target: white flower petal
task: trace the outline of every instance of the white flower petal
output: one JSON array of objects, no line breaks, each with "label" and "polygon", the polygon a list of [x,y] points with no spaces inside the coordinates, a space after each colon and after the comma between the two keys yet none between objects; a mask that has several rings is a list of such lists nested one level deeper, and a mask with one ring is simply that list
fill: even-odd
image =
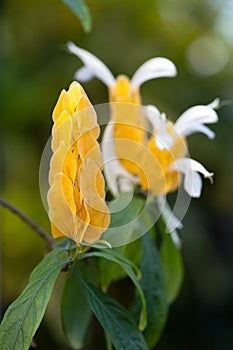
[{"label": "white flower petal", "polygon": [[201,194],[202,184],[202,180],[199,174],[195,172],[189,171],[189,172],[187,171],[185,175],[184,182],[184,188],[187,193],[192,197],[195,198],[199,198]]},{"label": "white flower petal", "polygon": [[170,150],[174,143],[174,141],[171,135],[170,135],[166,132],[163,133],[159,132],[161,133],[155,136],[155,141],[157,146],[160,150],[167,149],[165,150]]},{"label": "white flower petal", "polygon": [[202,123],[214,123],[218,121],[218,116],[216,112],[211,108],[209,106],[199,105],[200,106],[195,106],[190,108],[181,115],[178,120],[177,119],[176,125],[183,124],[186,120],[189,121]]},{"label": "white flower petal", "polygon": [[165,149],[168,150],[170,150],[173,145],[174,142],[173,139],[168,133],[164,132],[163,134],[161,133],[158,135],[156,135],[155,140],[157,146],[161,151]]},{"label": "white flower petal", "polygon": [[219,108],[220,104],[220,100],[221,99],[217,98],[216,99],[207,105],[209,107],[213,109],[215,109]]},{"label": "white flower petal", "polygon": [[212,180],[213,173],[208,172],[200,163],[195,160],[188,158],[180,158],[178,159],[177,159],[171,164],[167,170],[169,171],[173,171],[175,170],[184,174],[184,187],[186,191],[191,197],[196,197],[194,198],[200,197],[202,186],[202,181],[200,175],[197,173],[199,173],[203,174],[205,178],[209,178],[211,182]]},{"label": "white flower petal", "polygon": [[209,106],[196,106],[190,108],[182,114],[176,122],[174,126],[176,133],[181,136],[186,136],[198,131],[204,132],[207,136],[211,135],[211,137],[213,136],[209,132],[207,133],[205,128],[200,128],[199,130],[199,126],[206,123],[214,123],[218,121],[218,116],[216,112]]},{"label": "white flower petal", "polygon": [[147,106],[146,107],[146,113],[145,115],[148,120],[151,124],[152,125],[155,136],[155,140],[157,147],[161,150],[165,149],[169,149],[173,146],[174,140],[172,136],[167,132],[167,120],[165,114],[160,114],[159,110],[154,106],[153,105],[149,105]]},{"label": "white flower petal", "polygon": [[148,105],[144,107],[145,115],[145,116],[149,122],[152,126],[153,130],[157,130],[158,129],[160,120],[161,114],[157,107],[156,107],[152,105]]},{"label": "white flower petal", "polygon": [[92,70],[91,72],[90,69],[86,66],[81,67],[79,70],[78,70],[75,72],[75,76],[74,76],[76,80],[82,82],[86,82],[92,80],[94,77]]},{"label": "white flower petal", "polygon": [[195,133],[199,132],[204,134],[210,139],[214,139],[215,135],[215,134],[211,129],[206,126],[202,124],[199,124],[195,125],[189,127],[191,128],[187,128],[183,133],[182,136],[187,136],[192,134]]},{"label": "white flower petal", "polygon": [[127,178],[120,178],[117,184],[120,192],[123,193],[132,193],[134,191],[132,181]]},{"label": "white flower petal", "polygon": [[215,137],[215,133],[210,129],[204,125],[199,125],[198,129],[197,127],[197,131],[198,131],[204,134],[210,139],[214,139]]},{"label": "white flower petal", "polygon": [[79,81],[87,81],[91,79],[89,78],[96,77],[106,85],[109,87],[115,85],[115,79],[114,77],[106,65],[102,62],[96,57],[86,50],[82,49],[78,47],[73,43],[72,42],[68,42],[67,44],[69,51],[77,56],[84,63],[85,67],[85,69],[82,68],[76,72],[76,77],[77,77]]},{"label": "white flower petal", "polygon": [[183,129],[182,133],[178,132],[176,127],[174,127],[176,136],[177,137],[181,136],[181,135],[185,137],[199,132],[204,134],[210,139],[214,139],[215,135],[215,133],[209,128],[202,124],[189,124],[191,125],[186,125],[188,126],[184,129]]},{"label": "white flower petal", "polygon": [[176,230],[175,230],[171,232],[171,236],[172,240],[176,247],[176,248],[180,250],[182,245],[181,240]]},{"label": "white flower petal", "polygon": [[176,230],[176,228],[181,229],[183,228],[183,226],[179,219],[174,215],[169,205],[164,196],[158,196],[157,199],[157,203],[163,219],[166,225],[166,232],[171,234],[171,237],[174,243],[179,250],[181,247],[181,241]]},{"label": "white flower petal", "polygon": [[163,216],[165,220],[167,226],[166,229],[169,233],[176,229],[176,228],[181,229],[183,228],[183,226],[179,219],[174,215],[169,205],[164,196],[157,196],[157,202]]},{"label": "white flower petal", "polygon": [[138,183],[138,178],[130,174],[121,164],[117,157],[115,151],[113,134],[113,130],[114,124],[112,123],[108,123],[105,129],[103,136],[103,140],[101,144],[101,148],[103,156],[104,162],[104,171],[105,177],[111,192],[116,197],[119,193],[119,188],[121,192],[132,192],[133,189],[132,186],[133,183]]},{"label": "white flower petal", "polygon": [[175,65],[169,60],[165,58],[157,57],[158,58],[153,58],[147,61],[138,68],[138,69],[133,76],[131,80],[131,85],[133,89],[140,87],[143,83],[147,81],[155,78],[164,77],[172,77],[176,75],[177,71]]}]

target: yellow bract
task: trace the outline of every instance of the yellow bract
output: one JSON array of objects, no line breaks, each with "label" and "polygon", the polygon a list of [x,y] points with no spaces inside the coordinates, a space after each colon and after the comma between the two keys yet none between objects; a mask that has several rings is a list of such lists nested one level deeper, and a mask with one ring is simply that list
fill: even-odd
[{"label": "yellow bract", "polygon": [[62,236],[66,236],[74,240],[78,245],[84,240],[85,242],[92,243],[98,240],[103,232],[108,227],[110,220],[110,215],[105,200],[105,184],[102,172],[103,163],[99,145],[97,141],[100,131],[97,122],[96,114],[81,85],[74,81],[70,86],[68,91],[62,91],[53,112],[52,147],[53,155],[51,159],[50,166],[49,180],[50,188],[48,193],[49,215],[52,225],[52,233],[54,237]]},{"label": "yellow bract", "polygon": [[146,140],[145,135],[145,121],[142,115],[140,105],[140,97],[138,89],[134,89],[132,90],[129,79],[125,76],[122,75],[117,78],[115,86],[110,89],[110,102],[115,102],[111,104],[112,119],[114,122],[114,138],[116,154],[124,167],[131,173],[135,175],[139,174],[139,168],[137,164],[138,159],[142,156],[142,145],[145,145]]},{"label": "yellow bract", "polygon": [[111,104],[112,119],[114,123],[114,141],[116,154],[122,164],[130,173],[138,176],[140,184],[144,190],[149,190],[155,195],[159,195],[168,193],[177,189],[179,185],[181,176],[178,172],[167,171],[169,166],[175,159],[184,157],[187,154],[186,141],[184,137],[177,137],[174,132],[172,123],[167,122],[167,130],[174,139],[174,143],[171,149],[161,149],[156,145],[155,134],[148,139],[147,125],[143,111],[140,105],[140,96],[138,88],[132,89],[129,79],[122,75],[117,78],[115,86],[110,88],[109,95],[110,102],[119,102]]},{"label": "yellow bract", "polygon": [[109,95],[110,102],[123,102],[127,103],[140,104],[141,102],[138,88],[134,89],[132,89],[130,81],[127,76],[123,75],[119,75],[116,80],[116,84],[112,87],[111,87],[109,92],[110,96]]},{"label": "yellow bract", "polygon": [[154,135],[152,136],[149,141],[145,152],[141,161],[141,164],[139,176],[140,183],[143,189],[151,191],[154,195],[163,195],[169,192],[176,190],[180,184],[181,176],[177,171],[168,171],[170,164],[178,158],[184,157],[186,155],[187,151],[185,139],[182,137],[177,138],[174,142],[173,146],[169,149],[159,149],[156,143]]}]

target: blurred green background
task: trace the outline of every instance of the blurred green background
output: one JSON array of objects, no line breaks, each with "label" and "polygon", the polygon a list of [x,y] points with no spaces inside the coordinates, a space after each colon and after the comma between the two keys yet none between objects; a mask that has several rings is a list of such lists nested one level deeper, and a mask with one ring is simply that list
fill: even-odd
[{"label": "blurred green background", "polygon": [[[162,56],[170,58],[178,68],[178,76],[173,79],[159,79],[148,82],[142,88],[143,103],[155,104],[173,120],[192,105],[209,103],[216,97],[233,102],[233,2],[229,0],[111,0],[87,1],[93,20],[93,29],[89,34],[85,33],[77,19],[61,1],[0,0],[1,71],[1,121],[0,125],[1,186],[2,196],[19,208],[49,232],[49,222],[40,197],[38,180],[40,159],[52,127],[51,114],[61,88],[67,88],[72,80],[74,71],[81,66],[81,62],[66,52],[65,45],[69,39],[92,52],[110,67],[114,75],[124,73],[131,76],[138,66],[151,57]],[[214,186],[205,181],[203,195],[199,200],[193,200],[184,221],[184,228],[181,232],[185,265],[185,280],[180,296],[171,308],[167,325],[157,349],[202,350],[229,350],[233,348],[233,180],[233,136],[233,104],[227,103],[219,110],[220,122],[212,127],[217,135],[215,141],[210,141],[203,134],[189,137],[190,155],[216,174]],[[1,219],[2,311],[17,296],[24,286],[32,269],[45,253],[45,246],[41,239],[16,217],[1,208]],[[60,330],[59,317],[59,301],[60,289],[58,283],[44,321],[37,334],[38,349],[48,349],[69,350]],[[96,80],[83,84],[93,104],[107,102],[107,89],[101,82]],[[90,332],[96,338],[95,349],[103,349],[103,338],[99,325],[95,323]],[[125,280],[121,287],[129,285]]]}]

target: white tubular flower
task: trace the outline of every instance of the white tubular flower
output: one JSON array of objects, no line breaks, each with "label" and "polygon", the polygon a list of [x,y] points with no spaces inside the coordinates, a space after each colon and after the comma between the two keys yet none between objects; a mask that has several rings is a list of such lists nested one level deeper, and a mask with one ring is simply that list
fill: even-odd
[{"label": "white tubular flower", "polygon": [[168,171],[176,171],[180,172],[184,174],[184,187],[186,191],[190,196],[195,198],[200,197],[202,186],[202,181],[200,175],[197,173],[202,173],[205,178],[209,178],[212,183],[212,181],[213,173],[208,172],[200,163],[195,160],[188,158],[181,158],[177,159],[169,166]]},{"label": "white tubular flower", "polygon": [[195,106],[190,108],[181,115],[174,125],[174,128],[178,136],[187,136],[192,134],[196,132],[201,132],[208,136],[212,140],[215,136],[214,132],[204,125],[205,124],[214,123],[218,121],[218,116],[214,109],[219,105],[219,99],[215,99],[212,103],[206,106],[201,105],[199,106]]},{"label": "white tubular flower", "polygon": [[113,195],[116,196],[121,192],[132,192],[132,184],[138,183],[138,179],[130,173],[123,167],[118,159],[117,155],[116,155],[114,142],[113,133],[114,124],[110,122],[107,125],[103,137],[101,148],[104,161],[104,173],[110,190]]}]

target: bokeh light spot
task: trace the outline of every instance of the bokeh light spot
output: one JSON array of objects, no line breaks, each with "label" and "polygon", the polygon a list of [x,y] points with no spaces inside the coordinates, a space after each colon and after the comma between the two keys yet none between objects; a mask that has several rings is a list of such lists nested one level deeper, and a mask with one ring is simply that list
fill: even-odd
[{"label": "bokeh light spot", "polygon": [[208,76],[216,74],[220,72],[225,67],[227,63],[229,58],[229,54],[227,46],[218,38],[213,36],[202,36],[197,39],[188,47],[187,52],[187,59],[188,63],[194,72],[199,73],[197,74]]}]

